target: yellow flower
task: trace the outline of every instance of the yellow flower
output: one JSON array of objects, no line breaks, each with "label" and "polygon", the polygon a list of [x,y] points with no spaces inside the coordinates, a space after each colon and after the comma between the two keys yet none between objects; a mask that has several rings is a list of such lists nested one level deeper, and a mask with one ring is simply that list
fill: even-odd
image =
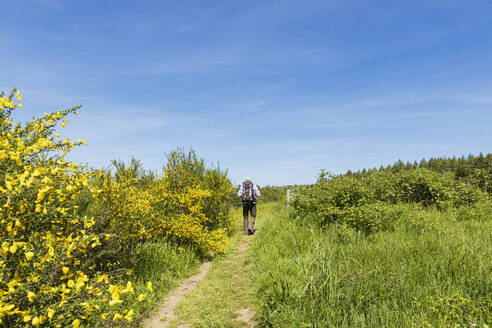
[{"label": "yellow flower", "polygon": [[141,302],[146,299],[147,295],[145,293],[141,293],[137,298],[138,301]]},{"label": "yellow flower", "polygon": [[19,102],[22,102],[23,101],[20,95],[20,91],[17,91],[16,97]]},{"label": "yellow flower", "polygon": [[32,315],[26,314],[23,316],[23,321],[26,323],[31,321],[32,317],[30,316]]},{"label": "yellow flower", "polygon": [[6,253],[9,251],[9,243],[5,241],[4,241],[2,245],[2,250],[5,254]]},{"label": "yellow flower", "polygon": [[36,318],[35,316],[32,320],[32,325],[35,326],[39,325],[40,323],[40,318],[36,316]]},{"label": "yellow flower", "polygon": [[67,267],[62,267],[62,271],[65,275],[68,274],[69,270],[69,268]]},{"label": "yellow flower", "polygon": [[28,291],[27,296],[29,301],[32,302],[33,302],[36,295],[32,292],[30,291]]},{"label": "yellow flower", "polygon": [[50,320],[53,316],[55,312],[56,311],[50,308],[48,308],[47,311],[47,315]]},{"label": "yellow flower", "polygon": [[123,302],[119,299],[114,299],[110,301],[109,304],[111,306],[118,305],[116,304],[120,304]]},{"label": "yellow flower", "polygon": [[122,294],[133,293],[134,291],[134,289],[131,282],[129,281],[128,281],[125,289],[121,290],[120,293]]},{"label": "yellow flower", "polygon": [[75,319],[72,323],[73,328],[79,328],[80,324],[80,321],[77,319]]},{"label": "yellow flower", "polygon": [[26,251],[25,256],[28,261],[31,260],[34,255],[34,253],[32,252],[27,252]]},{"label": "yellow flower", "polygon": [[152,283],[150,280],[147,284],[147,287],[148,291],[152,293],[153,292]]},{"label": "yellow flower", "polygon": [[17,250],[17,245],[15,242],[9,249],[10,253],[14,254]]},{"label": "yellow flower", "polygon": [[99,276],[96,280],[96,284],[100,284],[103,280],[104,281],[107,283],[109,282],[108,277],[107,275],[101,275],[103,276]]},{"label": "yellow flower", "polygon": [[121,314],[117,313],[115,313],[113,319],[113,321],[115,321],[119,319],[123,318],[123,316]]},{"label": "yellow flower", "polygon": [[68,279],[67,285],[70,289],[71,288],[75,285],[75,283],[71,278],[69,281]]},{"label": "yellow flower", "polygon": [[126,315],[125,315],[124,319],[128,320],[127,321],[127,322],[131,322],[133,319],[134,313],[133,309],[130,309]]}]

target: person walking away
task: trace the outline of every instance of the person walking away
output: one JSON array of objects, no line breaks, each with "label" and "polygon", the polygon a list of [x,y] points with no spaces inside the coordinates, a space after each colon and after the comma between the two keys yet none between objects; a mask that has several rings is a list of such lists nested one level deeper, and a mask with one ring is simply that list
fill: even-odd
[{"label": "person walking away", "polygon": [[[253,182],[250,177],[247,177],[241,186],[238,192],[238,197],[242,198],[243,210],[243,224],[244,234],[249,235],[254,234],[254,224],[256,216],[256,207],[257,197],[260,196],[260,191],[258,187]],[[249,221],[248,216],[251,216]]]}]

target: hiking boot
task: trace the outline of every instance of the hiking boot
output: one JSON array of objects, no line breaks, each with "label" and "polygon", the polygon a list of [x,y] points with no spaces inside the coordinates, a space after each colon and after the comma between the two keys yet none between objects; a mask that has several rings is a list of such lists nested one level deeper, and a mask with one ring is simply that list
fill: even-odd
[{"label": "hiking boot", "polygon": [[250,228],[248,228],[248,233],[246,234],[251,235],[255,234],[254,233],[254,231]]}]

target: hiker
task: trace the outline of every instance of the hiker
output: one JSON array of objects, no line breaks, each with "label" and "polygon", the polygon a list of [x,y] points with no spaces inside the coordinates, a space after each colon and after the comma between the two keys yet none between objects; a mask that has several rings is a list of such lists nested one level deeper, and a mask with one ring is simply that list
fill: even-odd
[{"label": "hiker", "polygon": [[[239,197],[242,198],[243,210],[243,224],[244,234],[250,235],[254,234],[254,224],[256,216],[256,197],[260,195],[260,191],[258,187],[254,184],[250,177],[247,177],[240,187],[238,194]],[[248,220],[248,215],[250,214],[250,220]]]}]

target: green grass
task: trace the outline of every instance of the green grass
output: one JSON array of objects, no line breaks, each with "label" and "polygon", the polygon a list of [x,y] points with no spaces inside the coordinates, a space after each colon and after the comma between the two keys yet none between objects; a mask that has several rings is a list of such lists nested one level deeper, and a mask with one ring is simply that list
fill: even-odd
[{"label": "green grass", "polygon": [[255,226],[261,230],[253,237],[242,235],[242,217],[240,211],[236,212],[237,222],[237,231],[231,238],[225,254],[217,256],[212,262],[212,266],[206,277],[195,290],[188,295],[178,306],[176,310],[179,318],[171,327],[176,327],[177,323],[188,322],[194,327],[245,327],[244,323],[237,320],[236,310],[247,309],[256,310],[255,293],[255,272],[250,255],[246,246],[261,234],[264,224],[272,220],[272,211],[273,205],[267,204],[258,207],[258,216]]},{"label": "green grass", "polygon": [[370,236],[346,230],[343,226],[329,225],[324,231],[300,223],[289,218],[289,210],[280,204],[271,210],[277,214],[263,224],[263,229],[254,241],[251,251],[257,273],[257,287],[260,304],[260,327],[456,327],[484,326],[491,323],[492,289],[491,269],[492,247],[492,234],[491,205],[487,203],[477,209],[452,209],[444,213],[433,209],[408,214],[414,218],[402,223],[393,231],[379,232]]},{"label": "green grass", "polygon": [[[160,242],[150,242],[139,245],[134,253],[130,257],[131,261],[131,267],[134,273],[131,278],[135,289],[135,294],[132,294],[127,307],[133,309],[140,317],[130,325],[137,327],[155,306],[159,304],[167,292],[178,284],[180,280],[195,273],[200,262],[199,252],[191,247],[180,247],[174,246],[167,242],[162,241]],[[136,297],[141,293],[147,293],[148,297],[145,301],[139,302]],[[146,287],[147,281],[152,281],[153,287],[153,292],[149,293]]]}]

